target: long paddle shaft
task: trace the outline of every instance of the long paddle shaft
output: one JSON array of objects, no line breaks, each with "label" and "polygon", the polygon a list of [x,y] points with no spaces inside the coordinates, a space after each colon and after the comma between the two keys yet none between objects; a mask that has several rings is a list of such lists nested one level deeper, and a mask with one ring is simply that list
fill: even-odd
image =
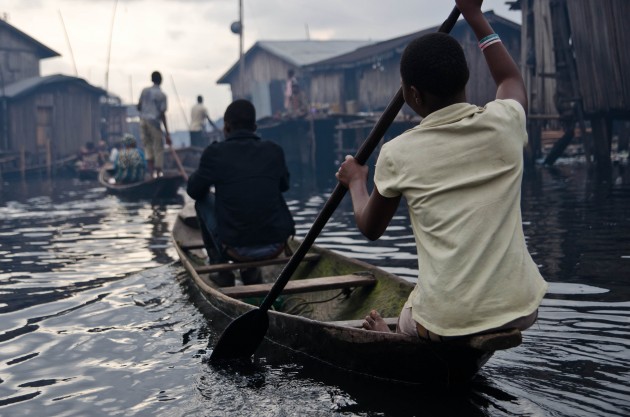
[{"label": "long paddle shaft", "polygon": [[170,149],[173,157],[177,165],[180,172],[186,181],[188,180],[188,176],[181,162],[181,161],[174,148],[171,145]]},{"label": "long paddle shaft", "polygon": [[[265,335],[268,325],[267,311],[280,294],[308,251],[347,192],[347,188],[338,183],[328,200],[318,215],[309,231],[298,248],[285,266],[271,289],[258,309],[253,310],[241,316],[235,320],[225,329],[211,355],[211,360],[244,357],[250,357],[255,351]],[[401,109],[404,103],[402,88],[399,89],[356,154],[355,159],[362,165],[366,163],[369,157]],[[437,32],[449,33],[461,15],[456,6]]]}]

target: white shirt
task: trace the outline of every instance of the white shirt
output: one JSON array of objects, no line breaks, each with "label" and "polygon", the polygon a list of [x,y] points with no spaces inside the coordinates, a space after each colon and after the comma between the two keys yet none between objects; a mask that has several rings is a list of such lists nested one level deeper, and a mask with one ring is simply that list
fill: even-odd
[{"label": "white shirt", "polygon": [[167,108],[167,98],[158,85],[154,84],[153,86],[144,88],[141,93],[139,104],[140,104],[140,118],[145,120],[154,121],[160,121],[160,115],[166,112]]},{"label": "white shirt", "polygon": [[205,106],[201,103],[197,103],[192,107],[191,112],[191,118],[190,131],[199,131],[203,130],[204,122],[208,117],[208,112]]}]

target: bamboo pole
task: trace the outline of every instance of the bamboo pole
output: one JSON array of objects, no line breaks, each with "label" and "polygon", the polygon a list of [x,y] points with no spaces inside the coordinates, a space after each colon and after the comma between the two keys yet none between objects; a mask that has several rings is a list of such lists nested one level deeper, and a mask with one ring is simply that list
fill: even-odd
[{"label": "bamboo pole", "polygon": [[20,148],[20,166],[21,178],[24,179],[26,175],[25,176],[25,171],[26,167],[25,166],[26,162],[25,153],[25,148],[23,144]]},{"label": "bamboo pole", "polygon": [[52,177],[52,157],[51,140],[48,138],[46,141],[46,161],[48,179]]}]

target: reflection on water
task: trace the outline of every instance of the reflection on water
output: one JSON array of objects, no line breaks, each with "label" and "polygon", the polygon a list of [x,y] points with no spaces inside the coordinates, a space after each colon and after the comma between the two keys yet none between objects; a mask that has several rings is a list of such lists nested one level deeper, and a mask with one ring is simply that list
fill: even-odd
[{"label": "reflection on water", "polygon": [[[630,369],[630,290],[627,283],[630,273],[630,188],[626,173],[618,172],[613,186],[596,187],[581,166],[569,165],[550,170],[538,170],[524,180],[523,191],[523,217],[528,245],[551,287],[541,307],[539,323],[525,333],[523,346],[495,354],[472,385],[459,390],[433,392],[428,388],[408,387],[365,381],[306,362],[270,364],[261,356],[252,365],[234,364],[222,367],[207,365],[207,341],[218,337],[189,301],[179,281],[183,272],[170,243],[170,229],[184,198],[167,201],[123,201],[92,184],[63,179],[4,184],[0,205],[0,415],[84,416],[88,415],[181,416],[187,415],[268,416],[374,415],[395,416],[437,415],[478,416],[622,416],[630,414]],[[344,200],[316,242],[341,253],[373,263],[412,281],[416,279],[415,246],[404,207],[399,210],[385,236],[375,242],[368,242],[354,229],[350,201]],[[304,236],[329,194],[298,188],[289,193],[288,202],[297,223],[298,235]]]}]

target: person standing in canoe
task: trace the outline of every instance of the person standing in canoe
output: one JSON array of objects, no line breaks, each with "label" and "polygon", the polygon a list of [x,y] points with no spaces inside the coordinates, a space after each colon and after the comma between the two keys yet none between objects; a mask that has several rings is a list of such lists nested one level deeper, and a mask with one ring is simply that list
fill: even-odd
[{"label": "person standing in canoe", "polygon": [[[469,73],[463,49],[453,37],[441,33],[429,34],[413,40],[403,52],[400,65],[403,95],[406,103],[423,119],[420,124],[383,145],[376,163],[372,194],[367,191],[368,167],[359,165],[353,157],[347,156],[336,175],[339,181],[350,190],[357,227],[370,240],[378,239],[384,232],[396,211],[402,196],[406,200],[418,254],[418,281],[399,315],[397,332],[435,341],[509,328],[527,329],[534,323],[547,286],[526,247],[520,209],[521,181],[523,170],[523,149],[527,142],[526,122],[527,94],[519,70],[481,11],[482,0],[456,0],[457,6],[479,40],[479,46],[497,86],[496,99],[482,107],[467,103],[465,91]],[[369,330],[389,331],[385,322],[374,309],[365,319],[363,327]]]},{"label": "person standing in canoe", "polygon": [[[289,173],[282,148],[273,142],[261,140],[256,134],[256,117],[255,108],[251,102],[242,99],[232,102],[227,108],[224,115],[224,129],[225,141],[212,143],[203,152],[198,169],[188,179],[187,194],[196,201],[195,206],[206,248],[211,264],[224,263],[229,260],[243,262],[274,258],[284,251],[286,240],[295,233],[294,222],[282,193],[289,189]],[[240,270],[241,278],[244,284],[255,284],[263,281],[257,268]],[[219,286],[233,286],[236,278],[230,271],[213,278]],[[209,193],[212,185],[216,193]]]},{"label": "person standing in canoe", "polygon": [[168,146],[172,145],[165,114],[167,108],[167,98],[160,88],[162,77],[158,71],[155,71],[151,74],[152,86],[144,88],[141,93],[137,108],[140,113],[141,125],[140,124],[142,142],[146,155],[147,164],[149,173],[154,177],[163,175],[164,151],[163,135],[160,124],[163,124],[165,131],[165,141]]},{"label": "person standing in canoe", "polygon": [[203,97],[200,95],[197,96],[197,102],[191,109],[190,138],[191,146],[199,147],[203,148],[208,145],[208,138],[204,128],[205,122],[207,120],[214,130],[218,130],[217,126],[212,121],[209,116],[207,108],[203,103]]}]

